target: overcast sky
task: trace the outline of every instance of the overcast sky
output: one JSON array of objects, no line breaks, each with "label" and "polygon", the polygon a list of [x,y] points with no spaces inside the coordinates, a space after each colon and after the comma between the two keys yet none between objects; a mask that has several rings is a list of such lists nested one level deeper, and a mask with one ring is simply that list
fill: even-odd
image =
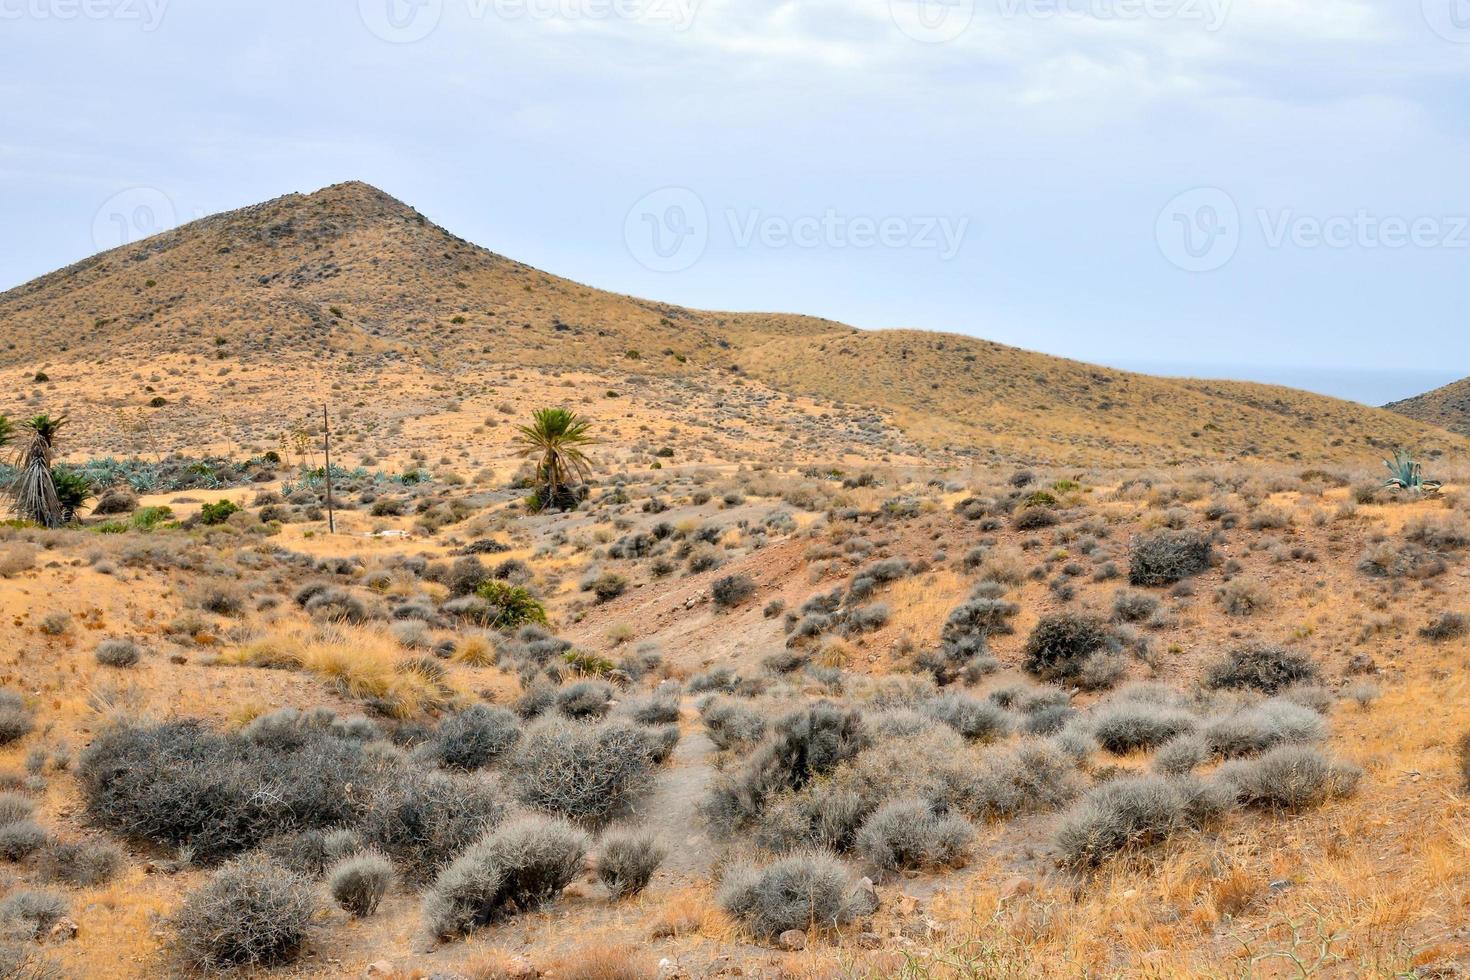
[{"label": "overcast sky", "polygon": [[454,232],[501,253],[596,286],[700,307],[811,312],[865,327],[907,326],[969,333],[1032,349],[1109,363],[1213,366],[1224,372],[1311,366],[1325,377],[1373,369],[1418,379],[1470,375],[1470,179],[1470,0],[449,0],[0,0],[0,289],[9,287],[160,226],[345,179],[365,179],[415,206]]}]

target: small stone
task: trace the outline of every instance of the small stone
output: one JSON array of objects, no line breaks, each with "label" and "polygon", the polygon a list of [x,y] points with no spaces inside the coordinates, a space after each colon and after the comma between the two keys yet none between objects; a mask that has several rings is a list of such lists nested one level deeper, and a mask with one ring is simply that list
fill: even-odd
[{"label": "small stone", "polygon": [[541,974],[526,958],[515,958],[505,965],[503,973],[507,980],[534,980]]},{"label": "small stone", "polygon": [[1005,882],[1001,889],[1002,897],[1008,899],[1031,894],[1035,889],[1035,882],[1023,876],[1016,876]]},{"label": "small stone", "polygon": [[363,974],[364,978],[372,978],[372,980],[377,980],[377,978],[388,978],[394,976],[395,970],[391,962],[384,960],[380,960],[372,963],[367,966]]},{"label": "small stone", "polygon": [[806,948],[807,942],[806,933],[800,930],[789,930],[780,934],[778,941],[779,948],[786,951],[800,951]]}]

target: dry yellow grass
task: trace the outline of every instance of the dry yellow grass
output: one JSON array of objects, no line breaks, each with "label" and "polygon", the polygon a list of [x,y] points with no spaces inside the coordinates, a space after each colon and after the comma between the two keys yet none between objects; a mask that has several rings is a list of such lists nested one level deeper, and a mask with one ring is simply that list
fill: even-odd
[{"label": "dry yellow grass", "polygon": [[629,944],[595,942],[568,956],[554,961],[549,970],[551,975],[566,980],[652,980],[658,975],[657,962],[647,953]]},{"label": "dry yellow grass", "polygon": [[662,896],[656,906],[651,909],[647,922],[648,935],[654,939],[697,936],[716,941],[728,941],[737,933],[735,926],[715,902],[712,889],[702,884],[680,889]]},{"label": "dry yellow grass", "polygon": [[883,594],[882,599],[892,610],[891,624],[902,633],[908,633],[919,646],[932,646],[937,642],[945,620],[951,610],[965,598],[973,585],[970,581],[951,569],[943,568],[894,582]]},{"label": "dry yellow grass", "polygon": [[456,693],[459,682],[451,676],[444,679],[415,667],[415,662],[406,656],[397,641],[382,628],[336,624],[319,626],[314,633],[304,634],[298,630],[273,633],[220,656],[220,662],[266,668],[304,670],[321,678],[347,699],[378,703],[393,717],[410,718],[441,705]]}]

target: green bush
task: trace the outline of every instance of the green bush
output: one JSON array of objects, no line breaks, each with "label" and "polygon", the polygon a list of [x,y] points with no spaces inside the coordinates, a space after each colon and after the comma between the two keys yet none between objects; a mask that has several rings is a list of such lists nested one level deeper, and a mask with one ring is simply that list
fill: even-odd
[{"label": "green bush", "polygon": [[712,584],[712,598],[716,605],[723,609],[734,608],[755,594],[757,586],[748,575],[739,574],[722,577]]},{"label": "green bush", "polygon": [[210,526],[223,524],[231,516],[240,511],[240,507],[230,500],[223,500],[218,502],[204,504],[200,511],[200,522]]},{"label": "green bush", "polygon": [[489,603],[489,608],[485,616],[485,624],[500,630],[513,630],[528,624],[547,625],[548,621],[544,605],[524,588],[497,580],[487,580],[480,583],[473,594]]},{"label": "green bush", "polygon": [[174,514],[169,506],[151,506],[142,508],[134,513],[130,521],[130,526],[140,530],[152,530],[174,519]]}]

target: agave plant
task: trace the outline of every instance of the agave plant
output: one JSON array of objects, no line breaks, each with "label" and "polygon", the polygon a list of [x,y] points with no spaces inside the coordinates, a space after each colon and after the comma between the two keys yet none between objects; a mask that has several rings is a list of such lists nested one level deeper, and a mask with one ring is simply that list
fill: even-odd
[{"label": "agave plant", "polygon": [[1394,460],[1385,460],[1385,464],[1391,475],[1384,487],[1394,492],[1410,492],[1424,494],[1434,494],[1439,492],[1443,484],[1438,481],[1428,481],[1423,479],[1421,463],[1412,459],[1406,451],[1400,449],[1395,452]]},{"label": "agave plant", "polygon": [[67,511],[58,495],[52,467],[56,437],[67,420],[60,416],[39,415],[23,423],[22,445],[15,463],[16,474],[10,489],[15,513],[21,519],[49,528],[60,527],[67,518]]},{"label": "agave plant", "polygon": [[517,426],[520,455],[524,457],[536,457],[536,487],[530,502],[534,511],[547,508],[572,509],[579,503],[575,487],[589,479],[591,462],[582,448],[596,443],[590,432],[591,422],[571,410],[563,408],[546,408],[535,411],[532,424]]}]

